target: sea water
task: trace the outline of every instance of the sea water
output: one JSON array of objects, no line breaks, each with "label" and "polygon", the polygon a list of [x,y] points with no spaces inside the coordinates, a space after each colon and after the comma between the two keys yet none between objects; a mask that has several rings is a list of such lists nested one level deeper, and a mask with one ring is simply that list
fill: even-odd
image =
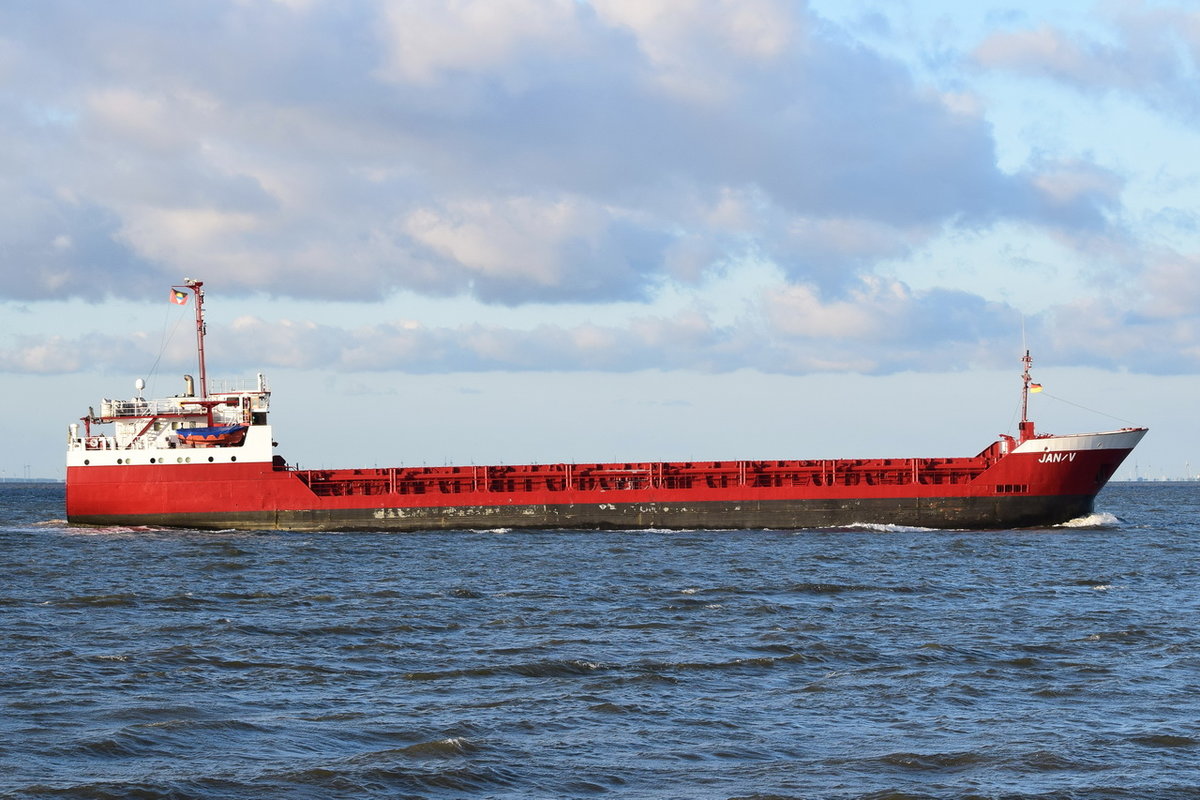
[{"label": "sea water", "polygon": [[0,485],[0,796],[16,798],[559,798],[1200,798],[1200,484],[1113,484],[1101,494],[1095,516],[1050,529],[993,532],[920,530],[874,526],[822,531],[488,531],[403,534],[236,532],[70,528],[63,523],[62,486]]}]

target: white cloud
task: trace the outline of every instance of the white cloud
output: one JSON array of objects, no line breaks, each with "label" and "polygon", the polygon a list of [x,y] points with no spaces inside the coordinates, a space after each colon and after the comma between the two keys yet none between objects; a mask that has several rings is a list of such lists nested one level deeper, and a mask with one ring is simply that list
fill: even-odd
[{"label": "white cloud", "polygon": [[979,45],[974,56],[985,67],[1006,67],[1040,72],[1079,82],[1092,82],[1104,75],[1108,81],[1121,75],[1119,61],[1112,58],[1113,53],[1094,50],[1090,52],[1063,32],[1044,24],[1037,29],[994,34]]},{"label": "white cloud", "polygon": [[122,146],[161,156],[185,157],[188,150],[195,146],[195,134],[191,127],[180,123],[187,110],[178,98],[169,99],[126,88],[105,88],[92,93],[86,100],[88,124],[95,126],[97,135],[118,137]]},{"label": "white cloud", "polygon": [[52,337],[40,340],[22,337],[15,347],[0,351],[0,371],[27,374],[55,374],[77,371],[84,366],[82,354],[74,344],[63,337]]},{"label": "white cloud", "polygon": [[518,281],[525,280],[541,286],[555,286],[563,281],[566,264],[558,251],[566,241],[578,240],[594,246],[602,236],[610,214],[580,198],[561,198],[546,202],[528,196],[451,202],[440,208],[419,208],[408,214],[403,223],[404,231],[415,240],[477,275]]},{"label": "white cloud", "polygon": [[1200,12],[1170,5],[1154,6],[1138,2],[1104,6],[1113,35],[1113,41],[1101,41],[1081,33],[1069,32],[1047,21],[1025,30],[995,32],[983,40],[972,54],[975,61],[985,68],[1006,70],[1050,79],[1090,92],[1121,91],[1169,115],[1196,121],[1200,108],[1194,89],[1195,72],[1200,65]]},{"label": "white cloud", "polygon": [[[1128,166],[1076,147],[1038,153],[1015,173],[998,169],[989,96],[966,70],[937,86],[917,82],[918,70],[833,28],[803,4],[758,0],[595,0],[500,0],[475,2],[162,4],[159,14],[132,5],[102,10],[48,3],[0,9],[0,28],[20,38],[0,51],[9,91],[0,104],[0,248],[23,269],[0,272],[0,298],[46,299],[110,292],[154,297],[183,274],[198,274],[231,296],[385,301],[398,291],[421,297],[462,297],[531,314],[521,325],[419,327],[257,322],[242,331],[285,366],[328,364],[341,369],[632,369],[645,367],[890,370],[971,363],[1017,324],[1000,291],[946,278],[956,263],[932,263],[919,290],[879,275],[958,231],[1013,230],[1056,246],[1092,284],[1071,284],[1044,324],[1081,323],[1087,310],[1124,295],[1138,335],[1156,333],[1184,353],[1197,314],[1190,255],[1157,254],[1127,208]],[[1037,74],[1075,85],[1131,93],[1159,107],[1195,103],[1185,78],[1197,59],[1197,16],[1131,6],[1111,18],[1114,39],[1102,42],[1048,25],[993,36],[974,52],[992,77]],[[30,343],[7,346],[10,369],[37,369],[53,360]],[[718,279],[729,289],[720,314],[702,308],[703,288]],[[538,324],[554,304],[579,309],[577,324]],[[752,261],[776,283],[765,295],[738,268]],[[1063,334],[1064,349],[1082,360],[1107,358]],[[616,323],[613,306],[643,303]]]},{"label": "white cloud", "polygon": [[1101,198],[1103,202],[1113,203],[1117,201],[1122,183],[1116,176],[1111,173],[1097,169],[1093,165],[1080,163],[1068,163],[1058,165],[1035,176],[1031,183],[1040,190],[1047,199],[1059,206],[1067,206],[1087,197]]},{"label": "white cloud", "polygon": [[387,49],[384,64],[379,71],[380,77],[400,83],[431,84],[447,73],[483,73],[506,69],[528,48],[570,49],[576,37],[577,4],[569,0],[452,0],[432,4],[419,0],[398,0],[382,4],[382,33]]},{"label": "white cloud", "polygon": [[822,302],[813,288],[808,286],[787,287],[771,294],[766,300],[768,321],[778,331],[786,335],[817,339],[846,339],[875,340],[889,327],[888,319],[893,313],[894,303],[908,300],[901,286],[893,284],[869,286],[869,293],[861,292],[852,300],[839,300],[827,303]]},{"label": "white cloud", "polygon": [[1200,321],[1200,254],[1185,254],[1166,251],[1155,254],[1143,272],[1141,283],[1147,298],[1141,305],[1142,312],[1148,317],[1161,320],[1184,319]]},{"label": "white cloud", "polygon": [[628,30],[634,37],[659,87],[686,100],[718,103],[735,91],[738,75],[780,57],[797,44],[797,37],[804,27],[789,4],[772,0],[592,0],[591,5],[606,24]]},{"label": "white cloud", "polygon": [[[371,6],[243,4],[223,15],[207,7],[188,7],[189,20],[204,32],[202,45],[134,10],[80,18],[113,34],[65,41],[37,40],[19,51],[17,70],[40,78],[37,102],[62,109],[54,138],[36,136],[36,119],[23,110],[0,163],[10,167],[0,202],[36,219],[1,233],[34,267],[0,281],[0,292],[17,297],[72,291],[79,283],[48,276],[85,274],[124,258],[122,290],[151,293],[162,279],[205,266],[230,288],[296,296],[380,299],[404,289],[438,295],[468,294],[490,303],[637,301],[668,280],[697,281],[747,256],[776,261],[793,280],[834,292],[852,285],[881,258],[898,258],[949,224],[1044,216],[1055,226],[1097,225],[1093,204],[1114,202],[1094,184],[1071,193],[1068,212],[1046,213],[1035,170],[1012,177],[998,172],[985,119],[912,82],[904,66],[820,32],[806,8],[772,1],[689,0],[686,4],[514,0],[463,2],[440,4],[406,2]],[[75,246],[47,256],[35,244],[68,235]],[[97,69],[55,74],[66,46],[76,62]],[[75,227],[82,208],[99,221],[86,236]],[[664,93],[662,81],[691,90]]]}]

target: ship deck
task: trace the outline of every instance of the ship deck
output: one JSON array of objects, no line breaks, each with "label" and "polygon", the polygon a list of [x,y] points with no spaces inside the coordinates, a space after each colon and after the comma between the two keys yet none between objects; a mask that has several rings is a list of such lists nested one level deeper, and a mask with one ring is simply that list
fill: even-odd
[{"label": "ship deck", "polygon": [[951,485],[971,483],[998,460],[989,450],[977,456],[968,458],[860,459],[614,463],[420,467],[322,470],[297,470],[293,473],[317,496],[381,495],[450,495],[483,493],[546,493],[636,490],[688,490],[750,488]]}]

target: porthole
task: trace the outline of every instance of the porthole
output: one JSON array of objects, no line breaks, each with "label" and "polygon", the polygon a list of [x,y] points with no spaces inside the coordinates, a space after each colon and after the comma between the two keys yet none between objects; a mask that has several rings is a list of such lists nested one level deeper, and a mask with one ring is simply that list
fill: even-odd
[{"label": "porthole", "polygon": [[90,465],[90,461],[89,459],[85,459],[83,463],[85,464],[83,465]]},{"label": "porthole", "polygon": [[116,465],[120,465],[123,464],[123,460],[120,458],[118,458],[116,462],[118,464]]},{"label": "porthole", "polygon": [[237,460],[236,456],[232,456],[230,460],[232,461],[236,461]]},{"label": "porthole", "polygon": [[152,458],[149,459],[149,463],[154,464],[156,463],[156,459],[152,457]]},{"label": "porthole", "polygon": [[185,462],[187,463],[191,463],[191,458],[190,456],[185,458]]},{"label": "porthole", "polygon": [[214,457],[209,455],[208,460],[210,463],[214,461]]},{"label": "porthole", "polygon": [[177,457],[177,463],[183,463],[183,457]]}]

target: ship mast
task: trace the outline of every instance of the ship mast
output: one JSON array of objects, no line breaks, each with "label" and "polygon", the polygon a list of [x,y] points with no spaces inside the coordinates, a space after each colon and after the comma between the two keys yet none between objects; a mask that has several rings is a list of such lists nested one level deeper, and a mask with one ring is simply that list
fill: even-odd
[{"label": "ship mast", "polygon": [[1034,437],[1034,424],[1028,418],[1028,399],[1031,381],[1030,368],[1032,364],[1032,358],[1027,348],[1022,359],[1024,366],[1022,377],[1022,395],[1021,418],[1019,425],[1019,441],[1022,443]]},{"label": "ship mast", "polygon": [[177,289],[184,288],[191,290],[194,294],[196,299],[195,306],[197,344],[198,364],[200,387],[200,399],[208,399],[207,388],[204,343],[204,338],[206,331],[203,315],[203,300],[204,294],[202,290],[203,282],[189,278],[185,278],[183,287],[172,287]]}]

